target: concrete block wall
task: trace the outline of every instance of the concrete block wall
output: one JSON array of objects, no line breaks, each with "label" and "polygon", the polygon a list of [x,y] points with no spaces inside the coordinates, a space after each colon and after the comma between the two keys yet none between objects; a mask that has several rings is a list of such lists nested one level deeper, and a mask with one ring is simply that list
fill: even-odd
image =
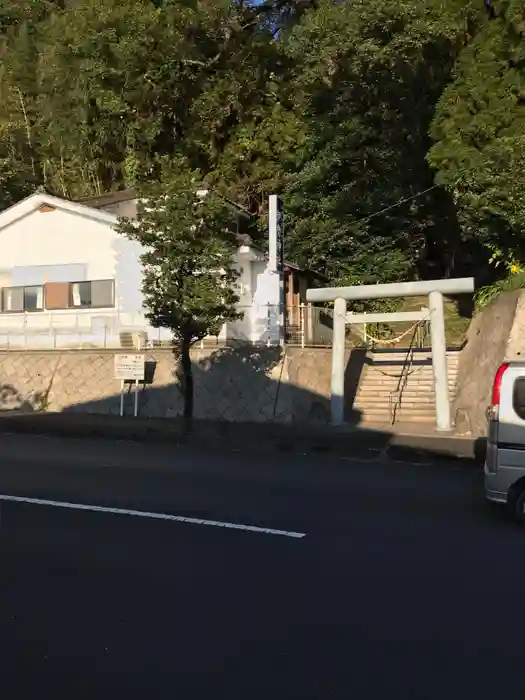
[{"label": "concrete block wall", "polygon": [[[310,350],[273,348],[246,346],[197,350],[192,353],[195,388],[195,417],[221,419],[230,421],[279,422],[306,421],[327,422],[329,416],[330,350]],[[114,353],[109,351],[81,351],[45,352],[0,352],[0,410],[68,412],[79,412],[118,415],[120,408],[120,382],[113,378]],[[183,405],[175,374],[174,358],[169,350],[147,352],[146,359],[153,381],[141,387],[139,395],[139,414],[144,417],[171,417],[181,414]],[[133,387],[126,387],[125,413],[133,414]]]}]

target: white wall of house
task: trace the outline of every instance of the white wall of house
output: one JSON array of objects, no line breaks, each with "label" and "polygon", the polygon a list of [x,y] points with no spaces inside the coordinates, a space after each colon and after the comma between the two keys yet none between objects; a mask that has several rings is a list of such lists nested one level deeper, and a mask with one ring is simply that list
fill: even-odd
[{"label": "white wall of house", "polygon": [[[84,346],[115,345],[119,343],[119,332],[146,331],[149,340],[167,340],[171,336],[167,330],[150,328],[143,314],[141,289],[142,275],[140,262],[141,246],[115,232],[117,219],[110,214],[45,195],[35,195],[0,214],[0,288],[41,284],[47,282],[115,280],[114,306],[105,308],[80,308],[18,313],[0,313],[0,346],[60,347],[78,344],[79,335]],[[269,338],[269,305],[279,304],[275,292],[275,277],[268,273],[265,255],[249,246],[242,246],[236,251],[235,262],[238,273],[239,310],[244,317],[223,327],[220,338],[263,342]],[[39,209],[47,202],[54,208],[44,212]]]},{"label": "white wall of house", "polygon": [[110,225],[78,216],[68,212],[55,210],[45,213],[35,211],[1,230],[0,235],[0,262],[2,269],[24,266],[71,264],[77,263],[86,265],[88,278],[105,279],[113,277],[115,270],[115,253],[112,246],[116,234]]},{"label": "white wall of house", "polygon": [[[14,344],[22,344],[15,331],[23,333],[25,345],[53,344],[53,337],[57,334],[68,343],[68,333],[84,335],[87,344],[98,344],[97,338],[108,329],[116,329],[117,323],[125,326],[134,324],[141,311],[139,245],[118,235],[114,228],[115,218],[77,205],[62,207],[62,201],[47,197],[56,208],[43,212],[39,210],[40,196],[34,196],[33,207],[24,206],[28,199],[0,215],[0,286],[4,288],[37,285],[47,282],[115,280],[115,305],[97,309],[77,308],[21,313],[0,313],[0,334],[9,332]],[[17,206],[23,207],[23,212],[17,212]]]}]

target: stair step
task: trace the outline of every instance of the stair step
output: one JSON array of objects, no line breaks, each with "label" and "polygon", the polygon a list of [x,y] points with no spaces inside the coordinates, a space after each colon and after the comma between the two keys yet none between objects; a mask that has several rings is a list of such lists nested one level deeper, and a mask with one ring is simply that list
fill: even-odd
[{"label": "stair step", "polygon": [[[354,403],[364,403],[368,404],[373,403],[383,403],[387,404],[390,402],[402,403],[417,402],[435,402],[435,396],[434,392],[413,392],[409,394],[404,393],[400,398],[400,394],[392,393],[367,392],[363,394],[359,393],[354,399]],[[455,392],[451,391],[449,393],[449,397],[455,397]]]},{"label": "stair step", "polygon": [[[374,384],[365,384],[359,387],[358,394],[364,393],[365,394],[377,393],[390,394],[395,393],[399,395],[400,391],[403,395],[408,394],[420,394],[429,393],[434,390],[434,384],[406,384],[402,389],[398,389],[396,384],[391,384],[388,382],[378,383]],[[456,385],[449,381],[448,386],[449,389],[454,389]]]},{"label": "stair step", "polygon": [[[436,418],[435,413],[404,414],[400,413],[395,413],[394,423],[430,423],[435,422]],[[392,423],[392,414],[388,413],[378,413],[370,414],[358,414],[358,420],[370,422],[375,422]]]},{"label": "stair step", "polygon": [[397,410],[434,410],[435,406],[435,401],[429,401],[427,402],[413,402],[399,405],[394,403],[391,404],[387,402],[365,403],[354,403],[354,407],[357,409],[361,408],[361,409],[369,411],[380,410],[390,410],[391,407],[397,406]]},{"label": "stair step", "polygon": [[409,403],[404,403],[400,405],[384,403],[354,403],[352,407],[353,409],[366,412],[371,411],[392,411],[395,407],[397,411],[435,410],[435,402],[422,403],[416,402]]},{"label": "stair step", "polygon": [[374,419],[363,419],[359,420],[358,424],[360,428],[365,428],[371,430],[379,430],[386,431],[400,425],[409,426],[411,425],[415,428],[428,428],[430,429],[435,428],[436,423],[436,419],[413,422],[409,421],[396,420],[392,425],[391,420],[386,421]]},{"label": "stair step", "polygon": [[375,406],[383,406],[388,407],[393,405],[404,408],[406,407],[421,406],[435,406],[435,396],[426,396],[424,397],[413,397],[408,399],[404,399],[401,403],[393,400],[391,404],[388,399],[380,398],[376,400],[371,399],[365,400],[358,398],[354,401],[353,405],[356,409],[360,407],[367,408],[372,408]]},{"label": "stair step", "polygon": [[[409,356],[405,349],[403,352],[372,352],[367,355],[369,364],[364,366],[353,409],[361,414],[362,420],[390,422],[394,408],[397,421],[416,422],[435,422],[435,398],[432,356],[429,351],[415,352]],[[448,389],[451,400],[455,398],[460,352],[447,352]]]},{"label": "stair step", "polygon": [[[402,389],[398,389],[397,384],[382,383],[369,384],[371,385],[366,384],[359,387],[357,395],[364,394],[368,394],[389,395],[393,393],[405,395],[418,394],[433,393],[434,389],[433,384],[407,384]],[[449,390],[455,389],[455,384],[450,382],[448,384]]]},{"label": "stair step", "polygon": [[[365,377],[371,374],[383,374],[407,377],[421,376],[423,377],[427,376],[434,377],[434,370],[430,367],[414,367],[410,370],[408,372],[401,367],[395,367],[392,365],[386,365],[383,367],[377,367],[374,365],[368,365],[361,376]],[[457,375],[458,373],[457,367],[449,367],[447,374]]]},{"label": "stair step", "polygon": [[[414,358],[411,360],[404,356],[391,356],[387,355],[381,356],[367,355],[365,362],[368,363],[388,363],[390,362],[397,365],[402,364],[412,364],[419,367],[424,366],[432,366],[432,358],[423,356]],[[459,364],[459,358],[452,357],[448,356],[447,359],[447,364],[455,366]]]},{"label": "stair step", "polygon": [[[372,353],[367,355],[366,358],[370,361],[378,361],[383,362],[387,361],[400,362],[407,362],[407,354],[402,353],[398,354],[387,353],[383,354],[376,354]],[[415,363],[427,362],[432,363],[432,356],[424,354],[413,355],[413,358],[408,358]],[[447,355],[447,362],[458,363],[460,359],[458,355]]]},{"label": "stair step", "polygon": [[354,403],[353,407],[357,410],[374,411],[390,411],[391,407],[397,406],[397,410],[417,411],[421,410],[425,411],[427,410],[431,411],[435,410],[435,402],[428,402],[426,403],[417,403],[403,404],[400,406],[396,404],[382,403],[375,403],[377,404],[367,403],[363,404],[359,403]]},{"label": "stair step", "polygon": [[370,404],[353,404],[352,409],[353,410],[365,413],[374,412],[384,412],[391,413],[395,407],[396,412],[416,412],[435,411],[435,404],[431,403],[425,404],[413,403],[415,404],[410,404],[398,406],[393,404],[391,406],[388,404],[378,404],[374,405]]},{"label": "stair step", "polygon": [[365,415],[360,415],[359,420],[363,422],[372,422],[392,424],[399,423],[411,424],[412,423],[434,423],[436,419],[435,414],[421,414],[412,416],[405,414],[396,414],[394,421],[392,423],[392,416],[389,414],[369,414]]},{"label": "stair step", "polygon": [[434,424],[436,419],[434,414],[422,414],[415,416],[410,416],[397,414],[393,424],[392,422],[392,418],[390,414],[368,414],[359,416],[359,423],[376,423],[391,424],[395,425],[396,423],[415,424]]},{"label": "stair step", "polygon": [[[413,376],[406,379],[401,379],[396,376],[392,376],[381,374],[375,375],[367,375],[361,380],[360,385],[373,384],[384,382],[391,384],[393,383],[403,385],[420,383],[425,384],[434,384],[434,380],[433,377],[422,375],[424,376]],[[457,377],[449,376],[448,379],[448,383],[456,383]]]},{"label": "stair step", "polygon": [[[426,365],[412,366],[408,368],[401,365],[396,365],[388,363],[378,365],[372,364],[365,365],[363,374],[370,372],[389,372],[399,374],[433,374],[433,365]],[[448,366],[448,371],[452,373],[458,373],[458,366]]]},{"label": "stair step", "polygon": [[[375,382],[396,382],[399,384],[408,384],[416,382],[434,383],[434,375],[430,374],[411,374],[407,377],[401,377],[397,374],[389,374],[386,372],[369,372],[362,377],[360,384],[369,384]],[[457,381],[457,374],[448,374],[448,383]]]},{"label": "stair step", "polygon": [[[368,351],[368,355],[406,355],[410,352],[413,353],[414,357],[432,357],[432,350],[429,348],[391,348],[386,347],[382,348],[375,348]],[[447,357],[459,357],[461,354],[461,350],[447,350]]]},{"label": "stair step", "polygon": [[[432,376],[428,375],[413,375],[407,379],[392,375],[387,375],[377,373],[379,374],[369,374],[364,376],[360,381],[360,385],[382,383],[380,382],[394,383],[404,385],[418,383],[433,384],[434,380]],[[458,377],[454,376],[448,376],[448,383],[456,383]]]},{"label": "stair step", "polygon": [[[412,364],[415,366],[432,366],[432,358],[429,356],[420,356],[414,357],[410,363],[408,361],[406,355],[367,355],[367,361],[373,363],[386,363],[391,362],[397,364],[402,363]],[[459,363],[459,357],[449,356],[447,358],[447,364],[458,365]]]},{"label": "stair step", "polygon": [[[382,348],[377,348],[368,350],[368,355],[405,355],[411,351],[416,356],[426,356],[431,357],[432,353],[431,348],[394,348],[384,347]],[[447,356],[451,357],[460,356],[462,350],[450,349],[447,352]]]},{"label": "stair step", "polygon": [[[389,363],[371,363],[364,365],[365,371],[369,370],[386,371],[390,370],[398,372],[409,373],[416,373],[433,372],[433,365],[431,364],[405,365],[392,363],[388,362]],[[449,371],[458,371],[458,366],[454,364],[448,364],[447,366]]]},{"label": "stair step", "polygon": [[[430,373],[420,373],[401,376],[396,374],[392,374],[384,372],[368,372],[360,377],[360,384],[371,383],[379,381],[385,381],[401,383],[406,383],[422,381],[423,382],[434,382],[434,375]],[[447,378],[449,382],[457,380],[457,373],[450,373]]]},{"label": "stair step", "polygon": [[[400,391],[395,384],[381,383],[376,384],[361,386],[358,391],[358,395],[363,394],[389,395],[393,393],[404,395],[432,393],[434,392],[434,386],[430,384],[417,384],[407,385]],[[448,383],[449,390],[455,390],[455,384]]]}]

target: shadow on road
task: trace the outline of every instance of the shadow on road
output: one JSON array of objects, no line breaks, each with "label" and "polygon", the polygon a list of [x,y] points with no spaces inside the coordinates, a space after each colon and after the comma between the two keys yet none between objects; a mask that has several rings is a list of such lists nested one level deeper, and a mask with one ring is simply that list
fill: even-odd
[{"label": "shadow on road", "polygon": [[[152,443],[187,444],[212,448],[270,450],[288,453],[307,453],[330,454],[351,458],[362,458],[384,455],[400,461],[421,462],[462,458],[476,464],[483,462],[484,441],[442,436],[430,429],[412,434],[401,434],[388,425],[374,426],[363,424],[361,413],[353,407],[366,357],[363,349],[355,349],[349,355],[346,372],[345,392],[347,424],[336,429],[329,425],[329,398],[315,390],[321,379],[304,372],[306,364],[290,362],[279,347],[258,347],[235,345],[221,348],[193,363],[195,390],[195,417],[190,426],[181,419],[183,403],[174,367],[166,374],[166,355],[152,353],[146,356],[145,378],[138,388],[138,418],[133,417],[134,402],[133,387],[128,383],[124,397],[124,416],[120,417],[120,393],[66,406],[60,414],[39,410],[26,411],[24,403],[0,414],[0,432],[37,433],[74,437],[94,437]],[[162,356],[163,376],[159,372],[159,360]],[[17,395],[16,387],[9,387],[12,394]],[[329,375],[322,380],[329,387]],[[286,366],[287,375],[283,380],[283,371]]]}]

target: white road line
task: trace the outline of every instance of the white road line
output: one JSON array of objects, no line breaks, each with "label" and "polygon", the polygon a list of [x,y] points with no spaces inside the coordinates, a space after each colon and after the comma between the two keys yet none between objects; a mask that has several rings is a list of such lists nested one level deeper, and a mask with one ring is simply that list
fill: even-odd
[{"label": "white road line", "polygon": [[0,501],[21,503],[95,512],[138,517],[214,527],[278,536],[300,539],[305,537],[306,533],[295,532],[242,524],[187,517],[161,513],[138,511],[92,505],[78,504],[31,498],[6,495],[0,495]]}]

